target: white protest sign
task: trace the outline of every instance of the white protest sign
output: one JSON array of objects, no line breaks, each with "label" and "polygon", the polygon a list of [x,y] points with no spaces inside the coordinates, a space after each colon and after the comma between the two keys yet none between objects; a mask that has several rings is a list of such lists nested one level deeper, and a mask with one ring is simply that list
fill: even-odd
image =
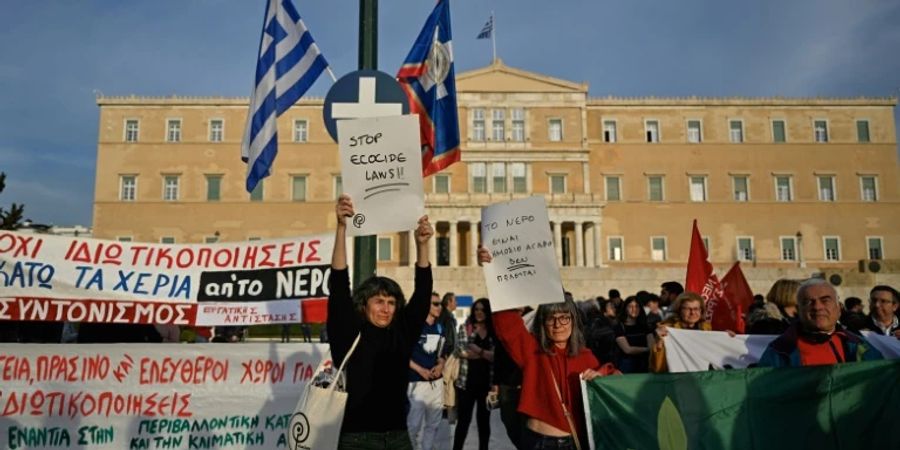
[{"label": "white protest sign", "polygon": [[413,115],[365,118],[353,120],[342,120],[337,123],[344,192],[350,195],[353,200],[355,214],[348,229],[348,234],[352,236],[372,235],[378,233],[404,231],[415,229],[418,219],[425,213],[421,161],[421,150],[418,115]]},{"label": "white protest sign", "polygon": [[490,252],[493,258],[492,263],[484,265],[486,284],[493,311],[497,311],[535,304],[563,302],[563,289],[549,225],[546,203],[543,197],[531,197],[526,199],[492,205],[482,209],[482,243]]}]

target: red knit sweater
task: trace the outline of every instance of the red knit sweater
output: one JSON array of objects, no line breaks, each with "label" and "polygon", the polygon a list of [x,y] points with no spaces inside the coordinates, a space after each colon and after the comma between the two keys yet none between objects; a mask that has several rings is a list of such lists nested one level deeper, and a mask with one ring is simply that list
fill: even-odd
[{"label": "red knit sweater", "polygon": [[580,373],[587,369],[594,369],[606,374],[616,372],[611,364],[604,365],[601,369],[600,364],[589,349],[585,348],[577,356],[571,357],[567,356],[566,350],[557,348],[555,353],[551,355],[543,352],[535,337],[527,330],[521,317],[517,311],[511,310],[493,314],[494,327],[498,337],[515,363],[522,368],[523,376],[522,391],[518,411],[530,417],[540,420],[561,430],[570,430],[553,384],[554,375],[567,408],[573,415],[573,420],[578,430],[579,439],[584,443],[587,437],[585,425],[580,379]]}]

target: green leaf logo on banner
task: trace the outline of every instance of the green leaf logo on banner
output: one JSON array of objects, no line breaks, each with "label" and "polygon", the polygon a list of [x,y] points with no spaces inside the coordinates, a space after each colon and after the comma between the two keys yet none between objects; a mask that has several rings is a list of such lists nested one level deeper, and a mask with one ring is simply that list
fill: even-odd
[{"label": "green leaf logo on banner", "polygon": [[658,419],[658,441],[660,450],[687,450],[687,439],[685,430],[678,409],[667,395],[660,408]]}]

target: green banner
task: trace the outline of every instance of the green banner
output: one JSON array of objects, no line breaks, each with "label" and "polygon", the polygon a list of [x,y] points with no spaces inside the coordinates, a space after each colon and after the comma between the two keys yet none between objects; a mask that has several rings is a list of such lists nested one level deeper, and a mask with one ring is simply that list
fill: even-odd
[{"label": "green banner", "polygon": [[814,367],[777,369],[766,368],[669,374],[640,374],[598,378],[586,385],[585,391],[594,449],[674,450],[701,449],[795,450],[808,448],[821,450],[900,449],[900,359]]}]

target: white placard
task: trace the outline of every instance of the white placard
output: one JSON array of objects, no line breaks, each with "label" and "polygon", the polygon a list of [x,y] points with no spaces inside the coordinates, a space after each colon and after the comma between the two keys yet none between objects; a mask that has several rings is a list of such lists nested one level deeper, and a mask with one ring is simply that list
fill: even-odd
[{"label": "white placard", "polygon": [[417,115],[366,118],[351,120],[341,120],[337,122],[344,192],[348,193],[353,200],[355,215],[349,220],[348,235],[355,236],[413,230],[425,210],[424,201],[419,123]]},{"label": "white placard", "polygon": [[486,284],[493,311],[537,304],[555,303],[563,301],[563,289],[551,233],[545,199],[541,197],[531,197],[526,199],[492,205],[482,209],[482,243],[490,252],[493,258],[492,263],[484,265]]}]

